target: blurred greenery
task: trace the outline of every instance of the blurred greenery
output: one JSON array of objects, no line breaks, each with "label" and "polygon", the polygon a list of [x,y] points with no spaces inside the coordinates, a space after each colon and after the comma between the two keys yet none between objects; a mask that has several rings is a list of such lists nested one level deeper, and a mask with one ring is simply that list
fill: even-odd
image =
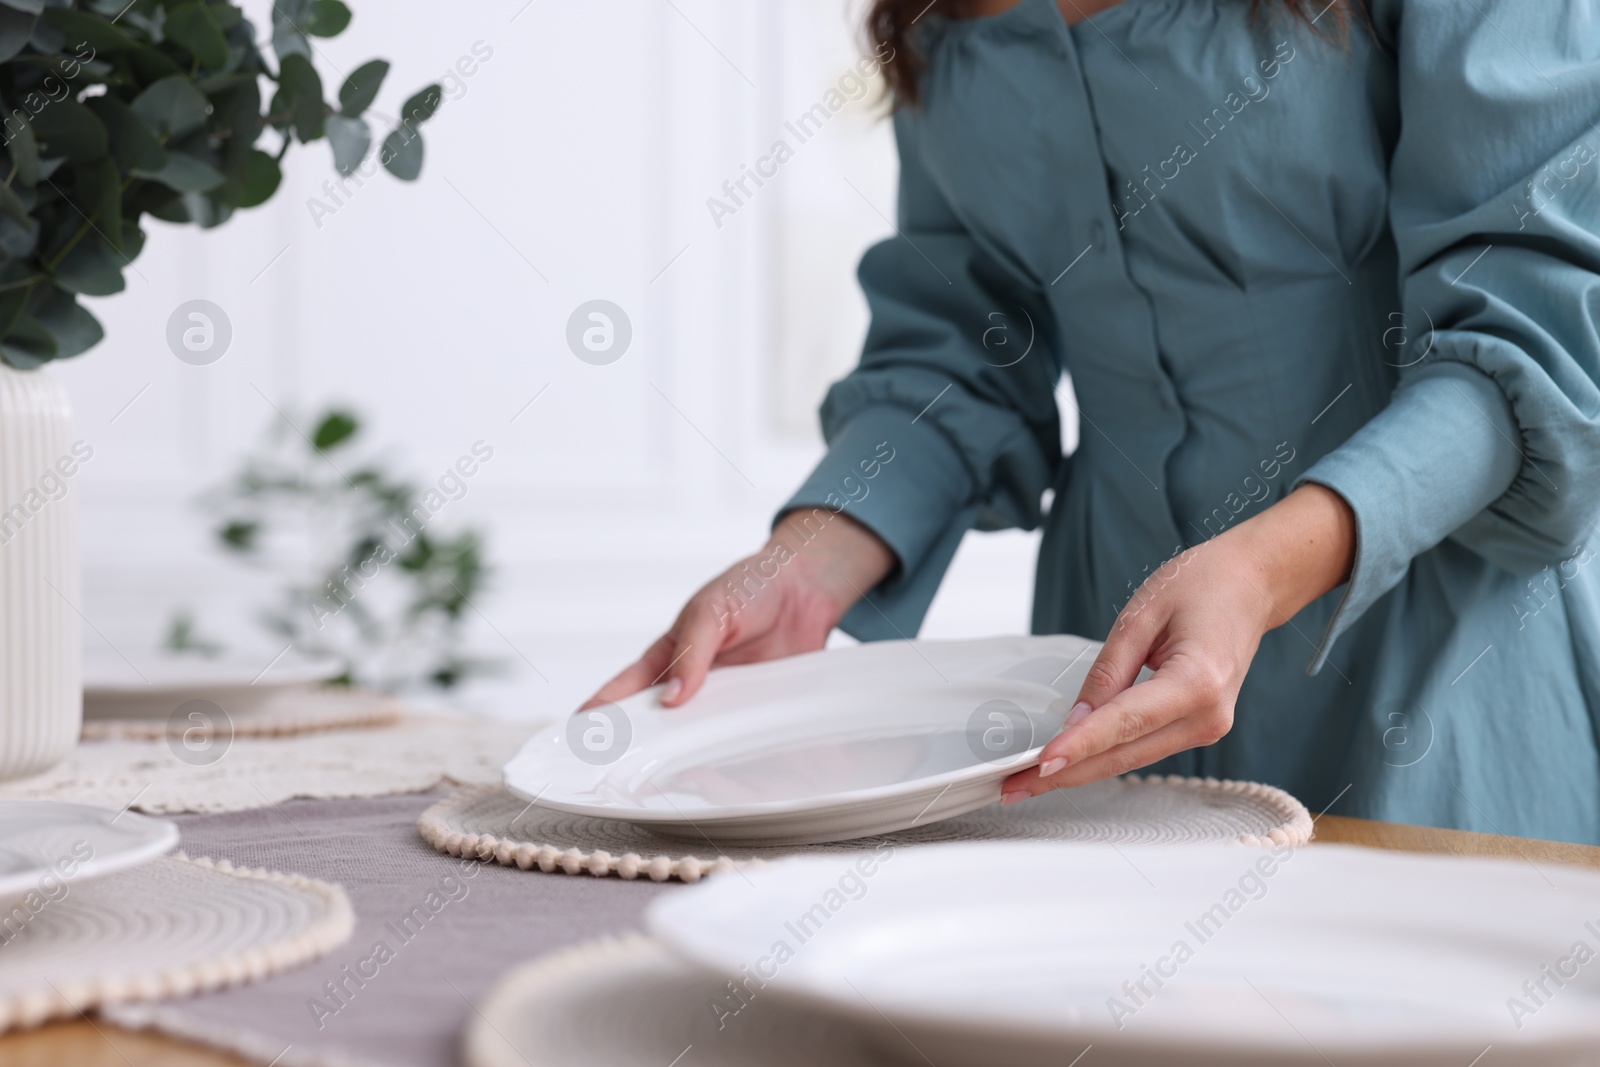
[{"label": "blurred greenery", "polygon": [[[257,31],[236,4],[206,0],[0,0],[0,175],[0,359],[20,369],[80,354],[101,341],[104,329],[76,297],[110,295],[124,289],[123,271],[143,249],[143,216],[209,228],[227,221],[235,210],[264,204],[280,187],[281,162],[293,143],[328,138],[337,172],[347,177],[363,165],[374,143],[366,114],[390,67],[383,59],[363,63],[337,88],[338,105],[329,104],[315,65],[313,39],[337,36],[351,23],[351,11],[341,0],[274,0],[270,58],[257,46]],[[402,181],[419,176],[423,155],[419,128],[443,102],[438,84],[413,94],[379,152],[379,162]]]},{"label": "blurred greenery", "polygon": [[[342,682],[390,690],[454,687],[470,677],[495,671],[500,661],[470,657],[464,650],[464,624],[473,599],[481,595],[489,574],[481,533],[470,528],[447,534],[434,528],[440,505],[430,511],[421,488],[361,452],[361,419],[350,410],[332,409],[318,417],[308,435],[281,420],[227,483],[207,495],[205,503],[216,519],[216,542],[231,556],[267,570],[282,588],[258,620],[274,637],[291,642],[299,653],[337,656],[346,664]],[[181,611],[171,622],[167,646],[175,651],[213,653],[218,643],[201,639],[193,615]]]}]

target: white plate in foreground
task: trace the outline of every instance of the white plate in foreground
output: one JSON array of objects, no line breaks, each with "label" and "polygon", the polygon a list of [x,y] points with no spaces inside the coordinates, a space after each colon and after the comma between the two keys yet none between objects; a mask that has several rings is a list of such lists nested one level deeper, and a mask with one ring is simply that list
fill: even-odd
[{"label": "white plate in foreground", "polygon": [[[64,883],[104,876],[158,858],[178,844],[179,830],[171,821],[151,818],[131,811],[118,812],[93,806],[49,801],[6,801],[0,801],[0,901],[11,903],[36,892],[44,903],[61,897]],[[28,904],[29,913],[39,910]]]},{"label": "white plate in foreground", "polygon": [[898,830],[959,815],[999,800],[1001,779],[1036,762],[1042,745],[1057,733],[1100,646],[1081,637],[1053,636],[954,641],[903,641],[866,644],[714,671],[700,694],[682,708],[661,708],[658,689],[574,716],[536,735],[504,770],[506,787],[549,809],[625,821],[659,833],[699,841],[779,845],[842,840]]},{"label": "white plate in foreground", "polygon": [[[1465,1067],[1493,1045],[1491,1062],[1543,1067],[1594,1064],[1600,1036],[1600,872],[1556,865],[1399,854],[1331,845],[1267,850],[1221,846],[1135,846],[994,843],[929,846],[870,855],[790,859],[749,871],[747,879],[714,879],[657,899],[648,913],[649,931],[684,957],[770,996],[796,997],[874,1026],[882,1049],[919,1063],[908,1042],[934,1056],[941,1067],[1012,1062],[1069,1063],[1089,1045],[1100,1067],[1177,1063],[1190,1067],[1392,1064]],[[1543,976],[1545,966],[1565,976],[1561,987]]]},{"label": "white plate in foreground", "polygon": [[213,658],[158,649],[124,649],[128,656],[104,647],[86,651],[84,659],[84,714],[86,719],[121,719],[171,716],[185,702],[196,700],[211,702],[230,714],[245,711],[287,687],[314,685],[336,678],[344,669],[336,658],[302,656],[292,651],[274,660],[271,652],[250,656],[233,651]]}]

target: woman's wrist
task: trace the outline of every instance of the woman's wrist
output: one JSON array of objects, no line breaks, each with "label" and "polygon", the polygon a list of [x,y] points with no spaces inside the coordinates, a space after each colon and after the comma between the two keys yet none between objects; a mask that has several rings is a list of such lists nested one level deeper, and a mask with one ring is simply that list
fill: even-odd
[{"label": "woman's wrist", "polygon": [[846,515],[824,508],[790,511],[779,519],[768,542],[764,554],[788,559],[788,565],[798,567],[807,584],[834,603],[840,617],[862,596],[889,575],[897,564],[897,557],[891,548],[867,527]]},{"label": "woman's wrist", "polygon": [[1280,626],[1307,605],[1350,579],[1357,545],[1357,523],[1353,510],[1341,494],[1319,484],[1307,482],[1270,508],[1223,535],[1232,538],[1253,562],[1258,589],[1267,599],[1263,630]]}]

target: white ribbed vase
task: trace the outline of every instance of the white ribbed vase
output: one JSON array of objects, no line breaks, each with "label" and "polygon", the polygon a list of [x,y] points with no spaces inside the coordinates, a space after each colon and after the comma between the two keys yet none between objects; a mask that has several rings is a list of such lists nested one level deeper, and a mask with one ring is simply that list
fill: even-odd
[{"label": "white ribbed vase", "polygon": [[76,608],[81,598],[76,484],[73,476],[84,455],[75,455],[69,395],[54,378],[40,371],[19,371],[0,362],[0,781],[43,771],[63,758],[79,738],[82,710],[80,621]]}]

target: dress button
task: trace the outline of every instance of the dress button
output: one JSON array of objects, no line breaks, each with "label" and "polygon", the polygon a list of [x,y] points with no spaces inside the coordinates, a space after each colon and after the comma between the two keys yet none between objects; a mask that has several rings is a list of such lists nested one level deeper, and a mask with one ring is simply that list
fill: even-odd
[{"label": "dress button", "polygon": [[1104,225],[1101,221],[1095,220],[1092,225],[1089,232],[1090,240],[1093,247],[1097,250],[1104,249],[1106,240],[1106,230]]}]

